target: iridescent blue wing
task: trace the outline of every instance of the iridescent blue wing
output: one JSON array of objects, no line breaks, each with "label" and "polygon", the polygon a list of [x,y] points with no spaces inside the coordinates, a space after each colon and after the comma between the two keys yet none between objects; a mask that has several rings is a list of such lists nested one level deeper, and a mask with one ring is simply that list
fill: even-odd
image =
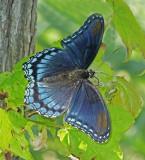
[{"label": "iridescent blue wing", "polygon": [[65,51],[68,52],[70,57],[72,57],[72,61],[73,59],[77,64],[78,68],[81,68],[86,69],[91,64],[97,53],[102,41],[102,38],[104,30],[104,21],[102,16],[98,14],[93,14],[87,19],[82,27],[71,36],[67,37],[66,39],[62,40],[62,46],[63,46]]},{"label": "iridescent blue wing", "polygon": [[63,72],[71,70],[75,68],[76,67],[69,56],[66,52],[61,50],[62,49],[52,48],[48,48],[50,49],[46,49],[41,52],[38,53],[34,56],[30,58],[27,62],[23,64],[23,69],[25,73],[26,78],[30,81],[41,81],[43,78],[56,75],[57,74],[63,73]]},{"label": "iridescent blue wing", "polygon": [[[45,116],[50,117],[56,117],[63,113],[68,109],[70,101],[72,97],[73,92],[75,88],[75,82],[70,81],[66,81],[64,77],[64,79],[59,79],[57,82],[54,77],[57,75],[61,75],[62,73],[71,71],[71,70],[75,69],[76,65],[72,62],[72,60],[66,52],[60,49],[54,48],[50,48],[38,53],[34,56],[30,58],[30,60],[23,64],[23,69],[25,73],[26,78],[28,79],[29,83],[26,90],[25,97],[25,103],[27,107],[36,111]],[[49,78],[51,77],[51,81],[50,83],[44,82],[44,79]]]},{"label": "iridescent blue wing", "polygon": [[74,126],[78,128],[91,136],[92,138],[100,143],[104,142],[108,139],[110,132],[110,121],[108,112],[105,104],[102,98],[96,88],[87,80],[83,80],[77,92],[74,96],[71,103],[70,108],[67,115],[66,116],[65,121]]},{"label": "iridescent blue wing", "polygon": [[76,91],[77,83],[75,82],[69,81],[65,81],[65,78],[64,81],[55,82],[51,83],[48,84],[42,81],[43,82],[37,82],[33,81],[29,83],[26,90],[25,97],[24,101],[28,108],[34,110],[44,116],[53,118],[58,116],[65,112],[68,108],[70,105],[71,100],[74,92],[75,89]]}]

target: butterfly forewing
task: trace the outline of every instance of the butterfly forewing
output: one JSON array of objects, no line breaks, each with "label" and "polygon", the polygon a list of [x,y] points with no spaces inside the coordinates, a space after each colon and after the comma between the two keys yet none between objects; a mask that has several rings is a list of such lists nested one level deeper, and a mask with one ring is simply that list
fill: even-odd
[{"label": "butterfly forewing", "polygon": [[62,41],[62,44],[64,48],[69,54],[76,63],[77,61],[77,66],[80,68],[84,68],[86,69],[91,64],[97,53],[102,41],[102,38],[104,30],[104,21],[102,16],[98,14],[93,14],[87,19],[82,27],[76,32],[71,36],[67,38]]},{"label": "butterfly forewing", "polygon": [[23,68],[25,73],[26,78],[30,81],[41,81],[44,77],[48,77],[56,75],[62,73],[66,71],[72,70],[76,67],[73,63],[69,55],[64,51],[60,49],[54,48],[48,48],[50,49],[46,49],[41,52],[37,53],[35,56],[31,57],[29,61],[23,64]]}]

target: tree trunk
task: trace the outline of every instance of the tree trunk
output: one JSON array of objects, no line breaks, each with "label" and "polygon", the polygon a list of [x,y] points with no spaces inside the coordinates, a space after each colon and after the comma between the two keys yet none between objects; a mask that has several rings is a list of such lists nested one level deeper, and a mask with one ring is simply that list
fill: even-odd
[{"label": "tree trunk", "polygon": [[9,71],[11,70],[13,65],[23,57],[28,55],[30,53],[34,52],[34,46],[35,34],[36,28],[35,30],[36,20],[36,12],[37,0],[0,0],[0,72]]}]

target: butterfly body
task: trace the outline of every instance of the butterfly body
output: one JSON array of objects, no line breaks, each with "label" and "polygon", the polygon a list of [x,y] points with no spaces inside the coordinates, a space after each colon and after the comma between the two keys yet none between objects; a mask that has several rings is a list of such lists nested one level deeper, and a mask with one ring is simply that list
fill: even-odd
[{"label": "butterfly body", "polygon": [[98,90],[88,79],[93,77],[95,72],[88,70],[89,65],[91,64],[95,57],[101,44],[103,34],[104,30],[104,22],[103,17],[99,14],[95,13],[88,17],[82,27],[71,36],[68,37],[61,42],[63,48],[49,48],[42,51],[38,53],[23,64],[23,69],[25,73],[25,76],[28,80],[28,85],[26,89],[24,101],[28,108],[34,110],[40,114],[49,118],[54,118],[66,113],[65,117],[65,121],[75,127],[78,128],[84,132],[89,135],[96,141],[100,143],[104,142],[109,138],[111,127],[109,114],[105,103],[101,95]]},{"label": "butterfly body", "polygon": [[49,84],[50,83],[57,82],[61,80],[64,81],[62,80],[72,81],[76,81],[84,79],[88,79],[90,76],[90,75],[89,71],[81,69],[75,69],[77,70],[73,70],[68,72],[67,71],[59,74],[57,75],[52,76],[43,78],[42,81]]}]

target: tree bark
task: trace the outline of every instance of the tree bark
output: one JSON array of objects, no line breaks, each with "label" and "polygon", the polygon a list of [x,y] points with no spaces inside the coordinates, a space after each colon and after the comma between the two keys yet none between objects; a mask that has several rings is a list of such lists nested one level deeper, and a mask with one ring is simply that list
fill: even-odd
[{"label": "tree bark", "polygon": [[34,52],[34,46],[35,36],[36,28],[35,30],[36,22],[36,12],[37,0],[0,0],[0,72],[9,71],[11,70],[13,65],[23,57],[26,56],[30,53]]}]

